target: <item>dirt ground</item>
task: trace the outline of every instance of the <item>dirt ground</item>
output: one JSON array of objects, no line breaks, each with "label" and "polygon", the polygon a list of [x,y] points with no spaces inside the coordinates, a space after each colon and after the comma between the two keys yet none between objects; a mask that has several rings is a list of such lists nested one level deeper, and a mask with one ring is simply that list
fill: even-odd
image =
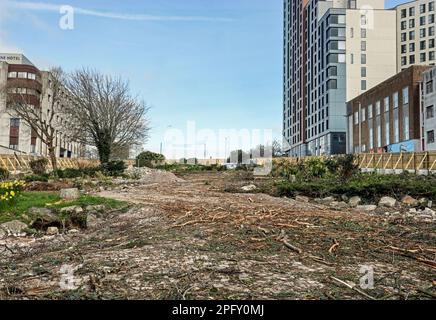
[{"label": "dirt ground", "polygon": [[[273,197],[259,193],[228,193],[254,181],[249,175],[224,172],[180,175],[184,181],[158,182],[105,191],[99,195],[132,202],[132,207],[127,212],[114,212],[96,227],[78,233],[33,239],[11,239],[0,244],[0,298],[5,299],[370,299],[436,299],[436,229],[434,223],[418,222],[393,216],[373,215],[349,209],[335,210],[319,204],[299,202],[291,199]],[[374,279],[373,288],[361,287],[361,282],[369,286],[372,273]],[[253,182],[263,184],[262,179]]]}]

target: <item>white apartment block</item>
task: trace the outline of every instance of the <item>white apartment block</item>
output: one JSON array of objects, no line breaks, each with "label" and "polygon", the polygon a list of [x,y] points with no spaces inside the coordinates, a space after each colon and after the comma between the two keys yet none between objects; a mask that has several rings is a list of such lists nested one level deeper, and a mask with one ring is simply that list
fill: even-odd
[{"label": "white apartment block", "polygon": [[435,0],[418,0],[399,5],[396,8],[397,13],[398,43],[397,49],[398,73],[412,65],[435,65],[436,61],[435,52],[435,42],[436,38],[435,31]]},{"label": "white apartment block", "polygon": [[[7,85],[18,93],[26,97],[29,102],[29,107],[36,108],[40,108],[43,115],[49,116],[50,112],[48,100],[52,98],[50,72],[41,71],[30,62],[24,55],[18,54],[0,54],[0,86],[2,87]],[[35,156],[48,156],[48,149],[47,147],[25,121],[7,111],[6,99],[4,96],[0,98],[0,154],[34,155]],[[83,153],[83,146],[69,138],[62,130],[58,130],[56,143],[57,145],[56,156],[63,158],[75,158],[80,157]],[[60,118],[55,121],[64,122],[69,120]]]},{"label": "white apartment block", "polygon": [[436,150],[435,131],[436,133],[436,116],[435,112],[436,104],[436,68],[434,68],[424,73],[422,87],[422,114],[421,118],[423,122],[422,126],[423,130],[422,136],[424,144],[424,150],[427,151],[432,150]]}]

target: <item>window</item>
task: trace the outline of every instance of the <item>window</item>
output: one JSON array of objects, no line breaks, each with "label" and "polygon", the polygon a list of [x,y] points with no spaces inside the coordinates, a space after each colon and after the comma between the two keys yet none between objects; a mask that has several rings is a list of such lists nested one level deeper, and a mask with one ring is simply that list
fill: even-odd
[{"label": "window", "polygon": [[366,109],[364,108],[362,108],[361,113],[361,118],[362,120],[360,121],[365,122],[366,120]]},{"label": "window", "polygon": [[384,110],[385,112],[389,112],[390,106],[390,99],[389,97],[385,97],[384,100]]},{"label": "window", "polygon": [[429,61],[434,61],[435,59],[435,51],[431,51],[430,53],[429,51]]},{"label": "window", "polygon": [[421,16],[420,19],[420,26],[424,26],[426,23],[426,17],[425,16]]},{"label": "window", "polygon": [[36,80],[36,75],[32,73],[28,73],[28,79],[35,80]]},{"label": "window", "polygon": [[429,1],[428,7],[429,5],[429,12],[430,12],[434,11],[435,5],[434,1],[430,2]]},{"label": "window", "polygon": [[406,9],[402,9],[401,12],[401,18],[406,18],[407,16],[407,10]]},{"label": "window", "polygon": [[433,92],[433,80],[429,80],[431,81],[427,81],[426,84],[426,93],[429,94]]},{"label": "window", "polygon": [[435,39],[430,39],[429,42],[429,48],[435,48]]},{"label": "window", "polygon": [[373,117],[373,106],[372,104],[368,106],[368,119],[372,119]]},{"label": "window", "polygon": [[327,85],[327,89],[337,89],[337,80],[335,79],[330,79],[329,81],[328,79]]},{"label": "window", "polygon": [[420,12],[421,14],[426,12],[426,5],[425,4],[421,4],[420,7]]},{"label": "window", "polygon": [[420,62],[425,62],[426,60],[426,53],[421,53],[420,56]]},{"label": "window", "polygon": [[17,76],[17,72],[9,72],[8,74],[8,78],[16,78]]},{"label": "window", "polygon": [[337,68],[336,66],[332,66],[327,69],[327,73],[328,77],[335,76],[337,76]]},{"label": "window", "polygon": [[408,104],[409,104],[409,87],[405,87],[403,90],[403,105]]},{"label": "window", "polygon": [[350,64],[354,64],[354,55],[352,52],[350,55]]},{"label": "window", "polygon": [[345,54],[329,54],[327,57],[327,62],[330,63],[345,63]]},{"label": "window", "polygon": [[365,80],[361,80],[361,90],[367,90],[367,81]]},{"label": "window", "polygon": [[361,38],[363,38],[363,39],[367,38],[367,29],[361,29]]},{"label": "window", "polygon": [[430,144],[435,142],[435,139],[434,130],[430,130],[432,131],[428,131],[427,134],[427,143]]},{"label": "window", "polygon": [[401,60],[401,65],[403,66],[407,65],[407,57],[402,57]]},{"label": "window", "polygon": [[411,7],[410,9],[409,7],[409,16],[415,16],[415,7]]},{"label": "window", "polygon": [[429,27],[428,30],[429,36],[434,36],[435,34],[435,27],[433,26]]},{"label": "window", "polygon": [[403,42],[407,41],[407,33],[402,33],[401,36],[401,41]]},{"label": "window", "polygon": [[409,22],[409,28],[414,28],[415,26],[415,19],[410,19]]},{"label": "window", "polygon": [[434,106],[432,105],[433,106],[428,106],[426,109],[426,119],[430,119],[434,118]]},{"label": "window", "polygon": [[415,52],[415,43],[410,43],[409,46],[409,51],[411,52]]},{"label": "window", "polygon": [[407,28],[407,22],[406,21],[402,21],[401,24],[401,30],[406,30]]},{"label": "window", "polygon": [[367,59],[366,54],[361,54],[361,64],[363,64],[363,65],[367,63]]},{"label": "window", "polygon": [[[402,111],[403,127],[403,140],[407,141],[408,140],[410,139],[409,120],[410,115],[409,114],[409,105],[404,103]],[[404,97],[403,98],[404,100]]]},{"label": "window", "polygon": [[426,37],[426,30],[427,29],[423,28],[421,29],[420,30],[420,37],[422,38]]},{"label": "window", "polygon": [[416,35],[415,37],[415,31],[410,31],[409,34],[409,40],[415,40]]},{"label": "window", "polygon": [[367,16],[365,15],[361,15],[361,26],[366,26],[367,24]]},{"label": "window", "polygon": [[399,96],[398,92],[395,92],[393,95],[393,108],[396,109],[398,108],[398,100]]},{"label": "window", "polygon": [[382,102],[378,101],[376,103],[376,115],[380,115],[381,113],[381,103]]},{"label": "window", "polygon": [[22,78],[26,79],[27,77],[27,72],[18,72],[18,78]]},{"label": "window", "polygon": [[361,77],[367,77],[367,71],[366,67],[361,67]]},{"label": "window", "polygon": [[361,41],[361,51],[366,51],[367,46],[366,41]]},{"label": "window", "polygon": [[356,111],[354,114],[354,124],[357,125],[359,124],[359,113]]},{"label": "window", "polygon": [[399,136],[399,113],[398,108],[397,108],[393,110],[393,123],[394,143],[398,143],[400,139]]},{"label": "window", "polygon": [[19,142],[19,135],[20,123],[20,119],[18,118],[11,118],[10,121],[9,143],[9,148],[16,150],[18,150]]},{"label": "window", "polygon": [[415,55],[410,55],[409,58],[409,62],[410,64],[414,64],[415,62]]},{"label": "window", "polygon": [[407,53],[407,45],[401,45],[401,53],[403,54]]},{"label": "window", "polygon": [[429,24],[431,24],[435,22],[435,16],[436,15],[433,14],[429,15],[429,19],[428,17],[429,21],[428,19]]},{"label": "window", "polygon": [[425,50],[426,48],[426,41],[424,40],[425,41],[420,41],[420,50]]}]

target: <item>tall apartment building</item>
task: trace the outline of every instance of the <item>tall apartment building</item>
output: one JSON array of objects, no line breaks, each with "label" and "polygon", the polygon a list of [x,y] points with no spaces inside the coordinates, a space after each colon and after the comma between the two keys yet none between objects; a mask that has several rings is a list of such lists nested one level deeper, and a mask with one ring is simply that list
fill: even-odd
[{"label": "tall apartment building", "polygon": [[398,43],[397,50],[398,72],[407,68],[412,65],[435,65],[436,61],[435,52],[435,42],[436,38],[435,31],[435,0],[417,0],[396,6],[397,14],[397,37]]},{"label": "tall apartment building", "polygon": [[302,155],[306,154],[306,97],[306,83],[305,79],[306,69],[306,64],[307,20],[305,8],[309,0],[284,0],[284,55],[283,100],[284,104],[283,113],[283,130],[284,146],[289,146],[290,150],[285,150],[296,156]]},{"label": "tall apartment building", "polygon": [[422,90],[422,115],[421,115],[423,131],[421,137],[423,141],[424,150],[436,150],[436,142],[435,138],[436,126],[436,116],[435,112],[436,104],[436,68],[432,68],[431,70],[427,70],[423,75]]},{"label": "tall apartment building", "polygon": [[[24,55],[18,54],[0,54],[0,87],[7,87],[15,93],[25,98],[30,108],[40,108],[43,115],[47,115],[50,113],[49,104],[49,100],[52,95],[50,87],[50,72],[41,71],[28,60]],[[29,155],[48,156],[48,148],[24,120],[12,114],[7,109],[6,97],[2,96],[0,99],[0,154],[14,154]],[[58,130],[57,135],[57,148],[56,153],[58,157],[66,157],[70,158],[82,156],[83,146],[69,138],[62,130]],[[68,119],[60,119],[57,121],[68,121]]]},{"label": "tall apartment building", "polygon": [[395,74],[397,66],[396,61],[396,10],[384,10],[384,0],[325,0],[291,1],[285,0],[285,53],[284,76],[284,137],[290,146],[288,153],[293,156],[341,154],[346,152],[346,142],[347,120],[346,102]]}]

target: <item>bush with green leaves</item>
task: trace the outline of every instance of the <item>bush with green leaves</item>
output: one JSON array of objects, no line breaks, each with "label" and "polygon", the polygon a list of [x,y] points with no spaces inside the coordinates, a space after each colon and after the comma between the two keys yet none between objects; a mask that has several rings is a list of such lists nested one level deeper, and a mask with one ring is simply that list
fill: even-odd
[{"label": "bush with green leaves", "polygon": [[390,175],[384,175],[373,173],[361,173],[354,175],[347,180],[343,180],[338,176],[330,176],[326,178],[303,181],[298,181],[291,183],[285,180],[276,183],[275,188],[276,194],[280,196],[294,196],[299,194],[312,197],[321,197],[332,196],[339,197],[343,195],[352,196],[359,196],[368,201],[376,201],[385,196],[392,196],[400,200],[403,196],[408,195],[417,198],[425,197],[436,201],[436,175],[424,176],[420,176],[412,174]]},{"label": "bush with green leaves", "polygon": [[32,175],[28,175],[24,177],[24,181],[29,182],[48,182],[49,180],[49,175],[45,173],[46,174],[38,175],[34,174]]},{"label": "bush with green leaves", "polygon": [[152,152],[150,151],[146,151],[139,154],[136,159],[136,165],[140,167],[151,167],[157,163],[161,162],[165,160],[165,156],[161,154]]},{"label": "bush with green leaves", "polygon": [[102,171],[105,175],[113,177],[122,176],[127,168],[126,164],[124,161],[120,160],[118,161],[112,161],[105,163],[101,165],[101,169]]},{"label": "bush with green leaves", "polygon": [[8,179],[10,174],[8,170],[6,168],[0,167],[0,180],[4,180]]},{"label": "bush with green leaves", "polygon": [[33,174],[38,175],[42,175],[46,173],[47,167],[49,163],[49,160],[45,158],[39,158],[41,159],[32,160],[29,164]]}]

